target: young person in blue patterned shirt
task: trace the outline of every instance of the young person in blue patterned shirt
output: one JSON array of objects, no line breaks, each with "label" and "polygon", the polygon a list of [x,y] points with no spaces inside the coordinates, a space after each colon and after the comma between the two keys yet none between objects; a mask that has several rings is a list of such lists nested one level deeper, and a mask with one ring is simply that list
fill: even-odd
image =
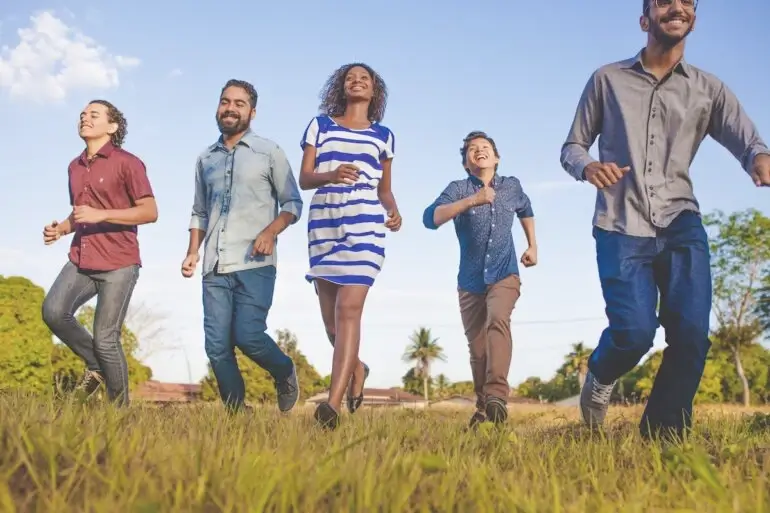
[{"label": "young person in blue patterned shirt", "polygon": [[458,276],[458,290],[461,315],[470,350],[470,360],[477,401],[477,410],[471,418],[470,426],[475,427],[479,422],[488,421],[502,424],[507,418],[507,399],[510,389],[507,379],[512,355],[511,314],[520,295],[521,282],[512,233],[514,218],[519,217],[529,245],[521,258],[521,264],[528,268],[537,264],[537,253],[533,210],[519,180],[511,176],[501,176],[497,173],[500,157],[494,140],[484,132],[473,131],[464,139],[461,153],[463,166],[468,174],[466,179],[452,181],[441,194],[424,212],[423,221],[426,228],[434,230],[448,221],[453,220],[461,252]]}]

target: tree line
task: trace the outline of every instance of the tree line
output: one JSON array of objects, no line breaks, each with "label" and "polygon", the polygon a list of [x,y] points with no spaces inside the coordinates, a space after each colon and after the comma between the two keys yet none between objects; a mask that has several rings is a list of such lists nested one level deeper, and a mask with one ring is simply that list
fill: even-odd
[{"label": "tree line", "polygon": [[[753,209],[727,214],[717,211],[705,217],[712,255],[713,300],[712,345],[696,402],[770,403],[770,351],[762,343],[770,334],[770,219]],[[24,277],[4,277],[0,275],[0,391],[16,389],[35,393],[65,393],[73,388],[85,369],[83,363],[65,346],[55,341],[40,315],[45,290]],[[419,327],[409,338],[402,359],[411,365],[402,378],[401,389],[429,400],[457,395],[473,396],[472,381],[451,382],[444,374],[432,375],[434,363],[447,360],[443,349],[428,327]],[[513,395],[550,402],[564,399],[577,395],[587,372],[587,362],[592,348],[576,341],[551,379],[528,378],[512,390]],[[159,319],[148,312],[134,312],[122,329],[122,342],[128,361],[131,389],[152,378],[152,370],[141,361],[147,354],[148,341],[162,336]],[[322,376],[299,349],[296,336],[288,330],[277,330],[276,342],[295,360],[303,399],[328,389],[330,376]],[[615,401],[634,402],[646,400],[663,353],[658,350],[620,380],[614,394]],[[267,373],[236,350],[238,363],[244,375],[248,400],[255,402],[274,401],[273,381]],[[201,382],[203,400],[218,400],[217,387],[210,367]],[[94,308],[86,305],[78,313],[78,318],[89,330],[93,324]]]}]

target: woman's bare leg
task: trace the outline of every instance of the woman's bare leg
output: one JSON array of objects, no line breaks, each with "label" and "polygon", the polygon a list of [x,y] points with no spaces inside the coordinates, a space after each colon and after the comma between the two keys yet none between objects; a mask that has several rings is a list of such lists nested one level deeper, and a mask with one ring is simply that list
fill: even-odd
[{"label": "woman's bare leg", "polygon": [[338,288],[335,315],[335,338],[334,351],[329,399],[330,406],[339,412],[343,397],[356,367],[361,367],[358,357],[361,327],[361,318],[364,304],[369,288],[365,286],[342,286]]},{"label": "woman's bare leg", "polygon": [[[324,280],[316,280],[316,288],[318,295],[322,318],[328,338],[332,346],[335,346],[337,332],[335,322],[337,297],[340,286]],[[356,397],[360,395],[363,387],[365,372],[363,363],[359,359],[354,369],[353,379],[349,380],[348,397]]]}]

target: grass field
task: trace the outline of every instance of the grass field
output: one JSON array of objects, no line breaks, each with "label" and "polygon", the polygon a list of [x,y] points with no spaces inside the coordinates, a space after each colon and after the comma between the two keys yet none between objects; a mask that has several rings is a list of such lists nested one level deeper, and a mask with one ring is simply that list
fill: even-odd
[{"label": "grass field", "polygon": [[468,411],[361,410],[354,416],[345,416],[340,431],[323,433],[312,424],[312,409],[299,408],[287,418],[268,408],[230,418],[217,406],[152,408],[136,405],[121,413],[101,406],[82,406],[0,396],[0,512],[290,512],[593,512],[770,512],[770,415],[729,410],[698,409],[697,431],[687,445],[665,448],[641,441],[636,432],[639,409],[614,408],[614,419],[604,435],[591,435],[578,426],[575,410],[530,406],[516,407],[505,430],[483,429],[475,434],[464,432]]}]

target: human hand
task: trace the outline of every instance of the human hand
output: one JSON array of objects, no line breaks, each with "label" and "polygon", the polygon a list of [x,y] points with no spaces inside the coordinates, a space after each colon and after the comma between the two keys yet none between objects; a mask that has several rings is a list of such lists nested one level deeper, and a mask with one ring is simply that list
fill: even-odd
[{"label": "human hand", "polygon": [[537,246],[530,246],[522,255],[520,262],[526,267],[531,267],[537,264]]},{"label": "human hand", "polygon": [[185,258],[182,264],[181,269],[181,273],[185,278],[189,278],[193,276],[196,268],[199,261],[199,256],[196,252],[195,254],[188,254]]},{"label": "human hand", "polygon": [[626,173],[630,171],[630,166],[620,168],[614,163],[609,163],[593,162],[585,167],[584,173],[586,181],[592,184],[598,189],[611,186],[618,182]]},{"label": "human hand", "polygon": [[770,186],[770,155],[764,154],[760,154],[755,157],[751,172],[752,179],[757,187],[766,187]]},{"label": "human hand", "polygon": [[252,250],[252,256],[267,255],[272,255],[276,241],[276,236],[267,230],[263,230],[256,238]]},{"label": "human hand", "polygon": [[486,204],[491,204],[494,202],[496,194],[493,188],[486,184],[474,194],[473,198],[473,202],[474,206]]},{"label": "human hand", "polygon": [[80,206],[75,206],[73,212],[73,219],[75,223],[90,224],[97,224],[106,221],[106,211],[104,210],[98,209],[85,205]]},{"label": "human hand", "polygon": [[333,176],[333,183],[351,185],[355,184],[358,179],[359,169],[358,167],[352,164],[341,164],[332,172]]},{"label": "human hand", "polygon": [[44,244],[49,245],[53,244],[61,238],[61,233],[58,228],[58,221],[54,220],[51,224],[45,226],[43,232]]},{"label": "human hand", "polygon": [[388,218],[385,223],[385,227],[391,231],[396,232],[400,230],[402,222],[402,218],[397,208],[395,208],[387,212]]}]

